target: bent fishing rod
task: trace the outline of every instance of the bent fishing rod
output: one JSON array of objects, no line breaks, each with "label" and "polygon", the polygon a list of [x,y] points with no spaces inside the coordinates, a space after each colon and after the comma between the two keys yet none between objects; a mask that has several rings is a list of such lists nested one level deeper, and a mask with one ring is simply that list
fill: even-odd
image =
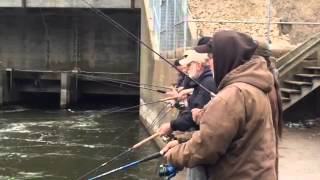
[{"label": "bent fishing rod", "polygon": [[163,60],[173,68],[180,73],[184,75],[189,78],[189,79],[195,83],[204,90],[209,93],[211,97],[215,97],[216,95],[196,80],[192,78],[187,74],[179,69],[172,63],[157,52],[135,35],[129,31],[127,29],[117,22],[112,18],[104,13],[100,10],[96,8],[86,0],[80,0],[89,7],[92,12],[101,17],[112,25],[117,29],[121,31],[131,38],[136,42],[143,45],[146,48],[155,54]]}]

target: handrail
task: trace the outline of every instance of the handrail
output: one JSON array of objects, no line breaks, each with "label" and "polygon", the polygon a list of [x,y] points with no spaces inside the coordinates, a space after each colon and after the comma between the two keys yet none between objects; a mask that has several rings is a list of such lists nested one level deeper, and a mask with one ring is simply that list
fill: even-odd
[{"label": "handrail", "polygon": [[280,78],[284,76],[289,72],[290,72],[292,68],[293,68],[303,61],[303,60],[311,55],[315,52],[317,51],[318,45],[320,48],[320,33],[317,33],[316,35],[310,38],[303,43],[299,46],[293,50],[289,52],[283,56],[279,58],[276,65],[278,69]]},{"label": "handrail", "polygon": [[307,50],[306,46],[310,47],[309,46],[311,45],[312,46],[317,43],[319,42],[320,38],[320,33],[317,33],[317,34],[313,36],[305,41],[300,45],[295,48],[294,50],[290,51],[284,55],[280,57],[277,61],[277,68],[279,68],[286,64],[288,60],[292,59],[296,55],[301,53],[301,51],[303,51]]}]

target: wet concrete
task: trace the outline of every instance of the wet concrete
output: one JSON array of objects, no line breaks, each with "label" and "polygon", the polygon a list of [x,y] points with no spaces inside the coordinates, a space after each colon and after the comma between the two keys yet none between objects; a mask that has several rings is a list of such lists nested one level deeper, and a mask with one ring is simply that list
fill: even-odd
[{"label": "wet concrete", "polygon": [[279,149],[280,151],[280,165],[279,163],[280,180],[320,180],[320,126],[318,125],[317,127],[309,128],[290,128],[286,127],[284,130],[284,135],[281,141]]}]

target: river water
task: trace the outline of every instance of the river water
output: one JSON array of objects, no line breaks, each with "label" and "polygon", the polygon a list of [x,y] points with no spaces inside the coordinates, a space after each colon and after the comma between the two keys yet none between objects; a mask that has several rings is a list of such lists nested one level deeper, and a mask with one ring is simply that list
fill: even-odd
[{"label": "river water", "polygon": [[[116,113],[110,114],[110,112],[120,108],[121,107],[107,106],[91,108],[83,108],[63,110],[53,109],[26,108],[19,106],[12,106],[0,110],[0,179],[30,179],[35,180],[39,179],[54,180],[76,179],[83,174],[124,151],[137,142],[148,136],[145,130],[139,121],[138,111]],[[159,165],[159,160],[154,160],[130,169],[125,172],[120,172],[103,179],[124,179],[128,180],[145,179],[157,179],[157,168]],[[103,170],[109,170],[159,151],[154,143],[149,143],[135,152],[127,155]]]}]

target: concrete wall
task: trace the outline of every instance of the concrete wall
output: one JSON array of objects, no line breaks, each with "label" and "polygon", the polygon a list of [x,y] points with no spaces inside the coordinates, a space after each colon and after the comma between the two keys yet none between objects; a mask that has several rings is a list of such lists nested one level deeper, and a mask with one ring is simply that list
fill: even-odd
[{"label": "concrete wall", "polygon": [[[234,21],[246,21],[244,20],[263,22],[267,22],[268,8],[267,0],[244,0],[240,1],[236,0],[226,0],[222,1],[218,0],[188,0],[191,15],[194,20],[200,20],[217,21],[221,20]],[[276,22],[283,21],[293,21],[319,22],[320,16],[320,0],[272,0],[272,21]],[[271,27],[271,39],[274,44],[296,44],[301,42],[315,33],[320,31],[320,25],[298,25],[280,26],[274,23]],[[255,24],[233,23],[211,23],[205,22],[201,23],[195,23],[198,29],[198,33],[201,35],[210,35],[217,30],[223,28],[228,28],[237,30],[248,33],[254,36],[261,37],[265,37],[267,30],[267,24]]]},{"label": "concrete wall", "polygon": [[[67,7],[71,7],[84,8],[89,6],[86,3],[81,0],[1,0],[0,3],[0,7],[22,7],[23,5],[23,1],[25,1],[25,5],[28,7],[63,7],[63,8]],[[131,6],[131,0],[84,0],[87,2],[91,4],[95,7],[104,8],[130,8]]]},{"label": "concrete wall", "polygon": [[[140,82],[150,84],[156,85],[167,86],[174,82],[176,77],[176,72],[171,68],[164,61],[159,59],[159,57],[143,46],[141,46],[141,55],[140,78]],[[149,11],[149,4],[148,0],[144,0],[144,6],[141,7],[141,40],[148,44],[151,48],[157,49],[156,42],[157,44],[152,27],[152,17]],[[140,107],[140,114],[143,120],[147,127],[150,127],[150,125],[155,119],[161,110],[165,105],[161,103],[150,105]],[[157,101],[165,96],[156,92],[145,90],[140,90],[140,99],[141,103],[152,102]],[[167,121],[174,118],[175,114],[173,110],[164,120]],[[157,129],[157,125],[161,124],[163,121],[161,121],[151,128],[151,132]]]},{"label": "concrete wall", "polygon": [[[89,71],[120,72],[139,73],[139,45],[129,37],[115,28],[102,18],[94,14],[87,9],[39,9],[37,8],[25,10],[21,9],[0,9],[0,59],[5,67],[21,69],[58,70],[69,70],[74,68],[77,64],[83,70]],[[137,36],[140,34],[140,13],[139,9],[124,9],[122,10],[102,10],[107,14],[122,25],[128,30]]]}]

